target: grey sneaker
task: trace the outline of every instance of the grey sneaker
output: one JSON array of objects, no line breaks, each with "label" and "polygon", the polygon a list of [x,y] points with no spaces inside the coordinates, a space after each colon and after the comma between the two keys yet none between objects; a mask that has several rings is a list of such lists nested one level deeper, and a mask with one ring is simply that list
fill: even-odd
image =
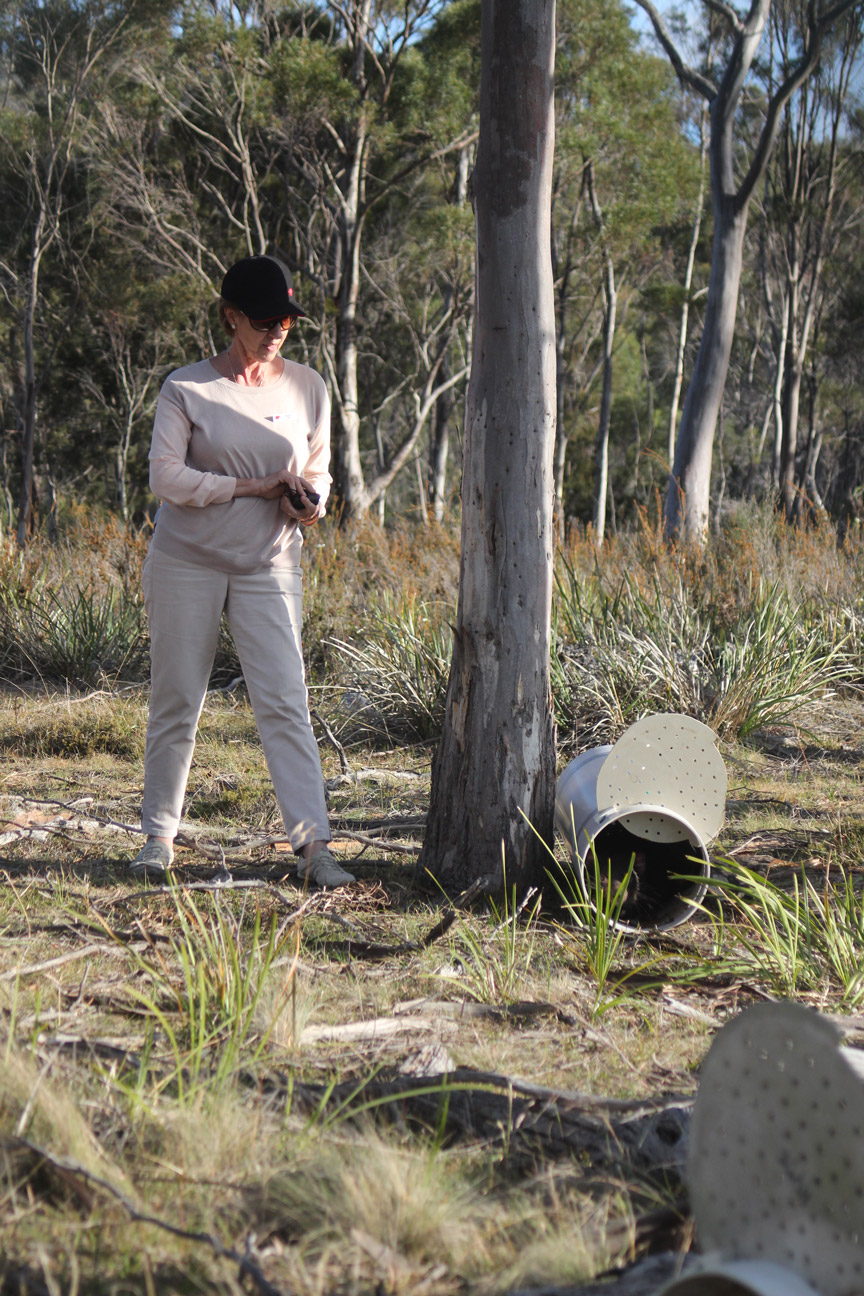
[{"label": "grey sneaker", "polygon": [[356,881],[355,877],[342,868],[327,847],[322,847],[308,858],[301,858],[298,862],[298,877],[313,883],[322,888],[335,888]]},{"label": "grey sneaker", "polygon": [[157,840],[153,839],[148,841],[139,853],[129,864],[129,871],[135,877],[164,878],[167,870],[173,861],[174,853],[171,846]]}]

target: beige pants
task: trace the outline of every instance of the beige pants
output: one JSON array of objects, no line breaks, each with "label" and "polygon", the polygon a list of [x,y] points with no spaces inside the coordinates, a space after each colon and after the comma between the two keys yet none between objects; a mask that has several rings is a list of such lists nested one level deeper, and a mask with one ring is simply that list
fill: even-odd
[{"label": "beige pants", "polygon": [[143,566],[143,586],[151,639],[151,688],[146,750],[142,826],[147,835],[173,838],[177,834],[196,735],[218,641],[221,617],[224,610],[235,643],[285,828],[295,850],[312,841],[330,840],[318,747],[310,723],[301,648],[301,574],[299,568],[266,568],[247,575],[228,574],[165,556],[151,547]]}]

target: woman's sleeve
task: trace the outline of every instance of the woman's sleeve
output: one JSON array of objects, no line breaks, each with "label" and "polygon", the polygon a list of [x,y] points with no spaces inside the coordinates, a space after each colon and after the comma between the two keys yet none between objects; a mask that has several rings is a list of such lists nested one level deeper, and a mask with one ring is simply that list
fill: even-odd
[{"label": "woman's sleeve", "polygon": [[320,496],[319,508],[321,517],[325,514],[325,504],[329,494],[332,479],[329,472],[330,456],[330,432],[331,412],[329,395],[322,379],[317,374],[320,384],[320,388],[317,394],[315,422],[309,435],[309,456],[301,474],[314,488]]},{"label": "woman's sleeve", "polygon": [[236,486],[236,477],[198,471],[188,466],[186,459],[192,428],[187,414],[168,382],[163,388],[157,403],[150,454],[149,488],[157,498],[180,506],[204,507],[210,504],[229,502],[233,497]]}]

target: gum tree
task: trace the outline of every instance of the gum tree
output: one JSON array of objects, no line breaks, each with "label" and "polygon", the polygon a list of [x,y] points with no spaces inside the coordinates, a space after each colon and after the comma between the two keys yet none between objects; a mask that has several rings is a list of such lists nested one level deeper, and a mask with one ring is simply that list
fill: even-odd
[{"label": "gum tree", "polygon": [[[612,481],[624,468],[623,457],[634,453],[633,482],[645,449],[638,436],[610,440],[615,405],[622,393],[614,375],[616,353],[632,339],[631,311],[644,289],[662,273],[669,227],[678,224],[695,188],[691,146],[685,141],[680,125],[681,97],[666,61],[640,48],[625,5],[604,0],[558,0],[556,59],[556,153],[553,183],[552,250],[556,297],[558,364],[558,417],[555,471],[556,497],[563,523],[565,491],[570,512],[576,496],[587,514],[590,462],[594,466],[593,515],[595,541],[602,542]],[[568,440],[577,447],[567,474]],[[648,418],[649,445],[653,428]]]},{"label": "gum tree", "polygon": [[433,766],[431,802],[421,865],[448,891],[477,883],[490,890],[501,888],[504,865],[508,882],[521,887],[540,874],[546,856],[542,839],[551,840],[555,771],[555,739],[549,673],[553,530],[552,464],[555,426],[556,368],[550,222],[554,113],[555,0],[482,0],[480,137],[473,179],[477,247],[476,314],[464,449],[460,586],[443,733]]},{"label": "gum tree", "polygon": [[824,37],[846,12],[861,7],[860,0],[838,0],[834,4],[811,0],[802,9],[798,48],[779,84],[765,101],[762,123],[751,147],[747,147],[745,131],[739,128],[743,97],[769,23],[773,0],[753,0],[743,13],[724,0],[703,0],[704,8],[720,18],[726,30],[725,66],[720,56],[711,75],[687,64],[653,0],[636,0],[652,21],[655,33],[684,87],[705,99],[709,109],[709,168],[714,229],[711,268],[702,334],[682,412],[664,511],[664,526],[669,538],[681,534],[701,542],[707,527],[714,434],[728,370],[735,325],[749,207],[757,185],[763,180],[780,128],[784,107],[817,67]]}]

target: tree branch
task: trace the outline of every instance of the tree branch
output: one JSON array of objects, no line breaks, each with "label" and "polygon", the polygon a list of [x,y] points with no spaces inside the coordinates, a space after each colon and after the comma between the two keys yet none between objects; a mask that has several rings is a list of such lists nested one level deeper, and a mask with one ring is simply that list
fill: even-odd
[{"label": "tree branch", "polygon": [[132,1221],[156,1227],[182,1239],[207,1245],[216,1255],[238,1265],[241,1276],[248,1276],[262,1296],[284,1296],[281,1290],[269,1282],[251,1255],[251,1247],[244,1253],[225,1245],[215,1234],[184,1229],[169,1221],[139,1210],[129,1197],[104,1178],[95,1174],[81,1164],[55,1154],[25,1138],[5,1139],[3,1146],[8,1149],[23,1148],[40,1158],[60,1174],[102,1189],[123,1207]]},{"label": "tree branch", "polygon": [[749,201],[756,186],[764,175],[779,130],[781,113],[787,102],[813,72],[818,61],[823,38],[833,22],[859,4],[861,0],[840,0],[820,19],[810,24],[808,42],[802,57],[773,95],[768,106],[765,123],[750,167],[739,189],[738,200],[741,206]]},{"label": "tree branch", "polygon": [[389,485],[408,458],[416,443],[431,410],[438,397],[463,379],[468,372],[470,366],[465,366],[429,393],[418,408],[413,427],[392,456],[384,469],[376,475],[368,488],[369,501],[374,501]]},{"label": "tree branch", "polygon": [[658,40],[669,58],[680,81],[710,102],[715,98],[718,89],[711,80],[685,63],[666,26],[661,15],[651,0],[635,0],[638,5],[647,13],[651,20]]},{"label": "tree branch", "polygon": [[704,0],[706,7],[717,13],[725,19],[731,29],[737,35],[742,34],[744,29],[741,19],[735,10],[729,5],[719,0]]}]

